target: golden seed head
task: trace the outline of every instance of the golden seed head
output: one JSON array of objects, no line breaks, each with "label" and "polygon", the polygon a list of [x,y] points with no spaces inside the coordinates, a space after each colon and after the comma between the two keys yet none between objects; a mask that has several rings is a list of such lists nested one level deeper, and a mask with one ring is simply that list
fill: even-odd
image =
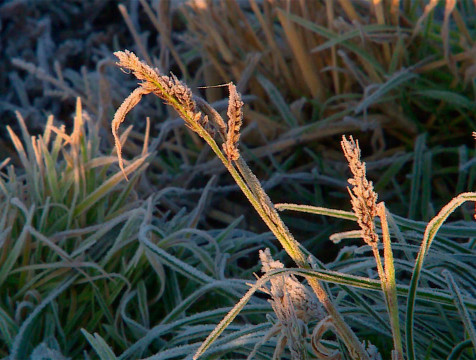
[{"label": "golden seed head", "polygon": [[180,116],[187,122],[193,121],[196,111],[196,104],[194,100],[190,89],[174,75],[168,76],[160,74],[159,69],[154,69],[142,61],[132,52],[126,50],[113,53],[118,57],[119,61],[117,65],[123,68],[131,70],[138,80],[142,80],[140,86],[149,92],[152,92],[177,110]]},{"label": "golden seed head", "polygon": [[223,149],[229,160],[236,160],[239,158],[238,143],[240,135],[240,129],[242,124],[243,118],[243,112],[242,108],[244,104],[241,99],[240,93],[239,95],[234,84],[230,83],[229,86],[229,90],[230,94],[229,99],[229,104],[227,113],[228,117],[228,128],[227,132],[226,141],[223,145]]},{"label": "golden seed head", "polygon": [[371,246],[376,246],[379,240],[374,223],[374,219],[377,215],[377,199],[378,195],[374,191],[372,182],[366,178],[366,168],[365,163],[361,162],[361,153],[358,143],[351,136],[348,141],[344,135],[341,144],[346,158],[353,176],[348,182],[353,188],[348,190],[351,197],[351,202],[353,210],[357,217],[358,223],[362,230],[362,236],[365,242]]}]

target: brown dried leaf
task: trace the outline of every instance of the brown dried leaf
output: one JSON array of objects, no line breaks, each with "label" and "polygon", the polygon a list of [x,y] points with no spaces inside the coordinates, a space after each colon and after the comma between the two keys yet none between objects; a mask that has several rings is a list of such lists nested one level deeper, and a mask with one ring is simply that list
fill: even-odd
[{"label": "brown dried leaf", "polygon": [[125,177],[127,180],[127,176],[125,172],[123,163],[122,154],[122,147],[119,138],[118,134],[118,130],[120,125],[124,120],[127,113],[131,111],[140,101],[143,95],[150,93],[152,91],[142,88],[144,87],[138,87],[127,97],[121,105],[116,112],[113,120],[111,125],[117,151],[119,162],[119,166]]}]

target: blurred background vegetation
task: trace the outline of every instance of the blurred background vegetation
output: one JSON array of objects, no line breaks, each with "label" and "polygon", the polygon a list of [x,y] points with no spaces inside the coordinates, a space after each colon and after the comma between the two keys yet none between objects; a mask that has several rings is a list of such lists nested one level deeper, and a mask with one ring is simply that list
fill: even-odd
[{"label": "blurred background vegetation", "polygon": [[[113,51],[128,49],[164,73],[174,73],[221,112],[226,111],[228,93],[222,83],[235,82],[246,104],[240,149],[274,202],[287,202],[349,210],[346,161],[340,149],[341,134],[352,134],[360,142],[370,181],[391,212],[415,221],[429,221],[441,207],[459,193],[475,189],[476,173],[474,140],[470,135],[476,128],[476,10],[474,1],[256,0],[196,1],[136,0],[120,2],[101,0],[69,1],[10,0],[0,4],[0,115],[4,126],[0,134],[0,265],[0,357],[15,353],[21,358],[34,351],[51,351],[75,358],[89,347],[78,329],[100,333],[117,353],[122,353],[157,323],[183,317],[189,306],[195,311],[228,306],[247,288],[244,279],[229,290],[217,285],[217,299],[180,307],[181,302],[196,290],[185,276],[162,266],[168,262],[148,254],[138,242],[139,231],[152,232],[160,248],[214,278],[251,279],[258,262],[257,249],[275,245],[266,230],[228,174],[206,146],[160,101],[149,96],[126,119],[124,157],[129,160],[133,179],[127,184],[119,173],[109,126],[115,111],[135,85],[135,80],[116,69]],[[322,261],[334,261],[341,247],[329,244],[329,234],[356,228],[354,223],[314,216],[284,212],[284,220],[306,248]],[[458,211],[458,223],[471,224],[472,213],[470,204]],[[172,335],[154,340],[144,354],[156,353]],[[465,243],[468,235],[461,235],[456,244]],[[360,245],[359,241],[350,240],[345,245]],[[257,298],[255,308],[267,303]],[[423,340],[421,351],[429,344]]]}]

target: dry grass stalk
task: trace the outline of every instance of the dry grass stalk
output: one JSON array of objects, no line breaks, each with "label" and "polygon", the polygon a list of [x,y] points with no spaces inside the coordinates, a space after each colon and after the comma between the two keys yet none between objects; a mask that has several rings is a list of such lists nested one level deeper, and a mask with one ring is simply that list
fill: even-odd
[{"label": "dry grass stalk", "polygon": [[223,149],[228,158],[229,161],[238,159],[240,155],[237,147],[240,134],[240,129],[242,124],[243,118],[243,112],[242,108],[244,104],[239,93],[238,93],[234,84],[230,83],[229,86],[229,94],[230,92],[228,111],[227,110],[228,120],[228,127],[226,141],[223,145]]},{"label": "dry grass stalk", "polygon": [[312,96],[324,102],[324,94],[325,92],[319,74],[311,60],[307,49],[305,48],[303,39],[294,23],[289,20],[285,12],[278,8],[277,14],[289,44],[300,68],[305,75],[304,80],[310,91]]},{"label": "dry grass stalk", "polygon": [[443,43],[444,51],[444,57],[447,62],[449,68],[455,76],[457,73],[456,64],[452,56],[450,48],[450,23],[449,25],[451,15],[456,6],[456,0],[446,0],[445,5],[444,17],[443,24],[441,30],[441,34]]},{"label": "dry grass stalk", "polygon": [[150,64],[152,64],[152,61],[148,54],[149,54],[138,32],[135,27],[131,18],[130,17],[126,7],[122,4],[118,4],[118,8],[125,21],[128,28],[131,33],[138,48],[142,55],[147,61]]},{"label": "dry grass stalk", "polygon": [[418,34],[421,29],[422,25],[424,21],[435,7],[438,5],[438,0],[430,0],[430,2],[425,6],[423,14],[420,17],[417,21],[413,29],[412,35],[412,39],[413,38]]},{"label": "dry grass stalk", "polygon": [[190,115],[196,112],[196,106],[195,102],[192,98],[192,93],[190,89],[173,75],[171,76],[160,75],[157,69],[154,69],[138,59],[135,54],[127,50],[123,51],[119,51],[114,53],[119,59],[117,65],[123,68],[131,70],[134,75],[140,80],[144,80],[139,85],[143,88],[155,94],[172,106],[181,114],[185,110]]},{"label": "dry grass stalk", "polygon": [[118,134],[118,130],[120,125],[124,120],[127,113],[131,111],[140,101],[143,95],[150,93],[151,92],[143,88],[139,87],[134,90],[124,101],[118,109],[115,114],[114,118],[112,122],[112,131],[114,138],[116,148],[119,161],[119,165],[121,170],[126,177],[125,173],[123,160],[122,155],[122,146]]},{"label": "dry grass stalk", "polygon": [[348,180],[353,189],[348,189],[351,197],[351,203],[354,211],[358,219],[358,223],[362,230],[362,238],[370,247],[376,248],[379,241],[375,226],[374,219],[377,215],[377,195],[374,191],[372,182],[367,180],[365,163],[360,161],[361,153],[358,144],[351,136],[349,141],[344,135],[341,144],[346,158],[349,164],[350,169],[354,177]]}]

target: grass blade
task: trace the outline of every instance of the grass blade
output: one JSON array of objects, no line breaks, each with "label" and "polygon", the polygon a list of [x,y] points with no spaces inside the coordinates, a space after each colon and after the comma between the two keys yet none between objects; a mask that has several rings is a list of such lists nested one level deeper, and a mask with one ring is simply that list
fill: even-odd
[{"label": "grass blade", "polygon": [[446,219],[460,206],[467,201],[476,201],[476,193],[463,193],[456,197],[441,209],[437,216],[432,219],[426,228],[419,254],[418,255],[412,275],[409,292],[407,300],[406,323],[406,342],[407,360],[415,360],[414,326],[415,306],[418,283],[424,260],[427,253],[438,231]]},{"label": "grass blade", "polygon": [[81,331],[93,348],[99,357],[100,360],[116,360],[117,358],[112,350],[106,343],[102,337],[98,334],[94,332],[94,336],[88,333],[85,329],[81,329]]}]

